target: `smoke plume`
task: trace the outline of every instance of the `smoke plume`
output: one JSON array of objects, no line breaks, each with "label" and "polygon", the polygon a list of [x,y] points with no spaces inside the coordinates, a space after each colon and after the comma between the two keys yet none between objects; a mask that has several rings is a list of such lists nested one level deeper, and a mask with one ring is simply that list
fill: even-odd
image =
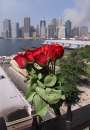
[{"label": "smoke plume", "polygon": [[73,26],[85,25],[89,25],[90,27],[90,0],[75,0],[75,4],[74,8],[69,8],[64,11],[64,15],[65,21],[70,19],[72,22]]}]

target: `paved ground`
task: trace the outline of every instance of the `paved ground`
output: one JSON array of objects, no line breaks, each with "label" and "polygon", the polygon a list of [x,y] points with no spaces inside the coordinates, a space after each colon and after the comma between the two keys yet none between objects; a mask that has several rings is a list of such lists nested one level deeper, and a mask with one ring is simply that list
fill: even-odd
[{"label": "paved ground", "polygon": [[12,80],[19,90],[23,92],[24,94],[26,90],[26,86],[27,86],[25,82],[23,81],[25,81],[25,77],[20,74],[13,69],[13,68],[8,65],[4,65],[2,66],[5,71],[8,75],[11,80]]},{"label": "paved ground", "polygon": [[[9,77],[14,83],[20,91],[21,91],[24,95],[26,90],[27,84],[23,81],[25,81],[25,77],[24,77],[13,69],[8,65],[4,65],[2,66],[5,71],[8,75]],[[49,108],[47,115],[43,118],[43,120],[47,120],[55,117],[54,112]]]}]

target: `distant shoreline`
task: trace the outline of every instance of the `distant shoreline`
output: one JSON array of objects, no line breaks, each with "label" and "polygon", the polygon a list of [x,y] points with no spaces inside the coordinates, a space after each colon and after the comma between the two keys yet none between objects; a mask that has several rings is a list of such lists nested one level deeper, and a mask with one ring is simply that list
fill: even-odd
[{"label": "distant shoreline", "polygon": [[19,38],[6,38],[0,37],[0,39],[6,40],[10,39],[8,40],[20,40],[18,39],[23,40],[42,40],[39,38],[34,38],[36,39],[32,38],[21,38],[23,37]]}]

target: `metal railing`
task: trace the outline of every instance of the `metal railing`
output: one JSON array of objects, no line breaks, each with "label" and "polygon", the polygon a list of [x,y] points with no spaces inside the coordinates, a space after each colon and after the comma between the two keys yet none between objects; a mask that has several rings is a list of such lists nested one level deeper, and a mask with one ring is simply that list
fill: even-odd
[{"label": "metal railing", "polygon": [[90,130],[90,105],[86,105],[88,106],[85,106],[76,110],[72,112],[72,121],[68,120],[67,119],[67,114],[64,115],[60,117],[57,117],[53,119],[51,119],[47,121],[40,124],[39,125],[38,127],[35,126],[35,122],[32,123],[34,123],[30,129],[30,130],[34,129],[32,130]]}]

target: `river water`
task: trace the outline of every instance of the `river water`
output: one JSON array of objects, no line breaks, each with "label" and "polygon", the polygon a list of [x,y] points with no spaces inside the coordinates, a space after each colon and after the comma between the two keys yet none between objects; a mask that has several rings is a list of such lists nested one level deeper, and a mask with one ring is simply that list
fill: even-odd
[{"label": "river water", "polygon": [[[35,48],[41,46],[41,43],[45,42],[42,40],[31,40],[17,39],[0,39],[0,56],[10,56],[17,53],[18,52],[24,51],[22,50],[24,49]],[[65,53],[66,51],[67,53],[71,51],[67,49],[65,49]]]},{"label": "river water", "polygon": [[23,51],[22,47],[23,48],[28,48],[33,47],[37,47],[41,45],[42,42],[43,44],[43,41],[39,40],[31,40],[17,39],[18,40],[10,39],[0,39],[0,56],[9,56],[13,54],[14,54],[19,51]]}]

